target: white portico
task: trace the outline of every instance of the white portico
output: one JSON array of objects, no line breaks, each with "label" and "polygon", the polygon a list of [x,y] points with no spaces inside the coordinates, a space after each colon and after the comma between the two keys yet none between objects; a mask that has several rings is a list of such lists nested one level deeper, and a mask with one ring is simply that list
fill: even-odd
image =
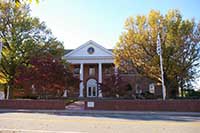
[{"label": "white portico", "polygon": [[[79,93],[79,97],[102,97],[102,94],[100,86],[103,80],[103,73],[102,75],[103,64],[112,64],[114,63],[113,52],[103,47],[95,42],[91,40],[89,41],[77,48],[71,51],[64,56],[64,58],[66,58],[68,62],[74,65],[78,65],[80,66],[80,70],[79,77],[80,75]],[[88,89],[86,91],[86,95],[84,95],[84,89]],[[97,70],[92,66],[95,66],[98,65]],[[84,69],[89,65],[88,69]],[[85,81],[86,83],[83,82]]]}]

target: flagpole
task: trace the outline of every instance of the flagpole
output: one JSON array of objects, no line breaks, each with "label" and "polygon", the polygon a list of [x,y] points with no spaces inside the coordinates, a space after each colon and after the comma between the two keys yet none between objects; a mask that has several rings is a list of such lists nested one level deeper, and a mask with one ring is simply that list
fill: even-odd
[{"label": "flagpole", "polygon": [[163,100],[167,99],[166,98],[166,89],[164,83],[164,77],[163,64],[162,55],[162,51],[160,37],[159,33],[158,32],[157,45],[157,53],[160,57],[160,66],[161,74],[162,86],[162,90]]},{"label": "flagpole", "polygon": [[1,54],[3,45],[0,39],[0,61],[2,56]]},{"label": "flagpole", "polygon": [[162,61],[163,63],[162,58],[162,54],[160,54],[160,64],[161,74],[162,82],[162,86],[163,100],[167,99],[166,98],[166,91],[164,83],[164,74],[163,69],[163,65]]}]

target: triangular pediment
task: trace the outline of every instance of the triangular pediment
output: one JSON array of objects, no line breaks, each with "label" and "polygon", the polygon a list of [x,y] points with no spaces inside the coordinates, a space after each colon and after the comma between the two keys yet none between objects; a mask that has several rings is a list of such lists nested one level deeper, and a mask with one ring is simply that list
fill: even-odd
[{"label": "triangular pediment", "polygon": [[99,44],[91,40],[90,40],[79,47],[71,51],[65,55],[66,58],[81,57],[113,57],[113,53]]}]

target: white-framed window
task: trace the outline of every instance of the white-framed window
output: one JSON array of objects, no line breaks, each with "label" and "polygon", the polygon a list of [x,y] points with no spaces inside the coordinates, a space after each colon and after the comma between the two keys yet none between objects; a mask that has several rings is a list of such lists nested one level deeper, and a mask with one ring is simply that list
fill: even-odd
[{"label": "white-framed window", "polygon": [[136,91],[135,89],[136,93],[137,94],[141,94],[142,93],[142,89],[140,88],[138,84],[136,84]]},{"label": "white-framed window", "polygon": [[33,83],[31,87],[32,89],[32,94],[36,94],[36,89]]},{"label": "white-framed window", "polygon": [[95,68],[89,68],[89,76],[95,76]]},{"label": "white-framed window", "polygon": [[80,73],[80,69],[81,68],[77,67],[75,68],[74,69],[74,74],[79,74]]},{"label": "white-framed window", "polygon": [[149,84],[149,92],[153,94],[155,93],[155,87],[154,83],[150,83],[152,84]]}]

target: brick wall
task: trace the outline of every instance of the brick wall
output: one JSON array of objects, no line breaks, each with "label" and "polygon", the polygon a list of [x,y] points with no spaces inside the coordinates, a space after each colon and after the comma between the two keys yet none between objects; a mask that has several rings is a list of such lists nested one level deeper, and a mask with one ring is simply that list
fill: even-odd
[{"label": "brick wall", "polygon": [[65,104],[64,100],[0,100],[0,109],[65,109]]},{"label": "brick wall", "polygon": [[87,102],[89,101],[85,101],[85,109],[88,110],[110,110],[129,111],[169,111],[188,112],[200,112],[200,100],[168,100],[164,101],[160,100],[92,100],[90,101],[94,102],[94,107],[87,107]]}]

